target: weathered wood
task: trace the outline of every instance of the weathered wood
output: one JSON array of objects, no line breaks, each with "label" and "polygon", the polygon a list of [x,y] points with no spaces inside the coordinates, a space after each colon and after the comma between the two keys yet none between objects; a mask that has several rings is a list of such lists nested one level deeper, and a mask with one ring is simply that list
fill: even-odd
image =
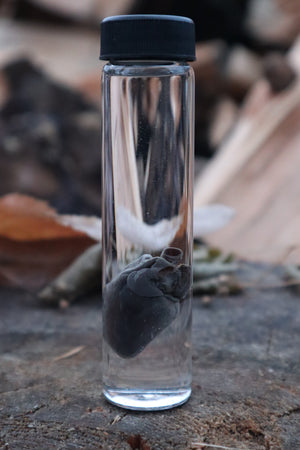
[{"label": "weathered wood", "polygon": [[[151,413],[134,413],[117,408],[107,403],[101,395],[101,313],[100,302],[94,298],[65,310],[48,309],[38,306],[35,298],[22,292],[1,289],[0,305],[0,448],[7,449],[134,449],[187,449],[206,448],[195,444],[199,442],[248,450],[291,450],[300,448],[300,430],[299,413],[300,409],[299,326],[300,317],[299,298],[290,292],[281,290],[266,291],[248,290],[244,296],[215,298],[209,303],[194,299],[193,354],[193,395],[186,405],[170,411]],[[261,276],[261,268],[248,268],[254,278]]]},{"label": "weathered wood", "polygon": [[290,261],[299,262],[299,252],[294,251],[299,245],[299,212],[297,200],[299,193],[299,168],[300,154],[299,148],[300,135],[299,131],[300,109],[300,41],[298,41],[289,57],[291,63],[299,76],[289,88],[276,95],[272,93],[267,81],[262,79],[255,85],[241,113],[236,125],[229,137],[221,146],[217,155],[200,177],[195,188],[195,206],[211,202],[223,203],[234,208],[236,212],[236,216],[230,225],[209,239],[210,243],[219,246],[226,251],[232,251],[245,258],[276,263],[290,253]]},{"label": "weathered wood", "polygon": [[257,37],[266,40],[291,44],[298,35],[299,34],[300,12],[300,8],[298,0],[252,0],[249,3],[248,13],[246,21],[246,24],[249,30]]},{"label": "weathered wood", "polygon": [[238,114],[238,107],[231,99],[227,97],[223,97],[219,102],[216,107],[212,119],[210,126],[209,133],[209,137],[211,144],[214,148],[218,147],[233,127]]},{"label": "weathered wood", "polygon": [[242,46],[238,45],[233,47],[230,51],[224,66],[224,82],[225,88],[229,95],[234,98],[240,100],[244,99],[245,96],[251,87],[260,77],[262,73],[262,59],[257,54]]},{"label": "weathered wood", "polygon": [[274,93],[278,93],[286,89],[292,85],[296,81],[297,75],[285,56],[279,53],[271,52],[265,57],[264,62],[264,74],[270,84],[271,88]]},{"label": "weathered wood", "polygon": [[71,2],[67,0],[27,0],[27,2],[33,6],[36,6],[43,11],[54,14],[58,17],[68,18],[70,20],[91,24],[98,25],[101,19],[107,16],[118,14],[126,14],[127,12],[132,6],[134,0],[114,0],[113,2],[108,0],[72,0]]},{"label": "weathered wood", "polygon": [[[74,85],[94,73],[98,73],[98,84],[100,84],[100,70],[101,64],[98,59],[99,49],[99,30],[79,30],[75,27],[68,27],[58,26],[54,27],[31,24],[1,19],[0,22],[0,65],[1,67],[9,61],[26,56],[35,62],[56,79],[69,85]],[[99,102],[99,96],[94,100]]]}]

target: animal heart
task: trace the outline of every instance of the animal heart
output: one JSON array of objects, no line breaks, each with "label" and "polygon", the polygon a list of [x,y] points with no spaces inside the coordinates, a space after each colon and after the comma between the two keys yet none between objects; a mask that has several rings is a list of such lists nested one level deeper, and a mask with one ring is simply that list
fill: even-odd
[{"label": "animal heart", "polygon": [[148,254],[143,255],[129,265],[106,286],[104,293],[103,314],[104,338],[117,354],[124,358],[129,358],[137,355],[163,330],[175,319],[180,310],[180,304],[186,296],[191,286],[191,267],[184,264],[178,264],[182,256],[182,250],[170,247],[163,251],[161,256],[153,257]]}]

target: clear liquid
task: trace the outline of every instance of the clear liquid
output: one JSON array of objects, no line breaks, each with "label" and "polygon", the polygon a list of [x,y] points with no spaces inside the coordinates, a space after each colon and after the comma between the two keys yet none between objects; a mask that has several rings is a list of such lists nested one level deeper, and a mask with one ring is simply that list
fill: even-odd
[{"label": "clear liquid", "polygon": [[[182,259],[174,269],[175,273],[180,267],[192,268],[192,216],[193,104],[193,76],[189,67],[175,64],[153,66],[131,65],[127,66],[110,66],[104,70],[103,95],[104,102],[103,110],[108,112],[103,119],[103,203],[102,208],[103,230],[103,290],[121,275],[129,263],[146,254],[156,259],[166,247],[178,248],[182,254]],[[161,299],[171,296],[170,307],[175,297],[177,311],[158,333],[154,326],[153,338],[146,340],[136,354],[125,355],[113,348],[104,332],[103,347],[103,370],[104,394],[109,401],[125,408],[146,410],[165,409],[181,404],[189,398],[191,391],[191,287],[181,298],[175,287],[169,286],[169,268],[166,273],[167,283],[164,282],[164,271],[159,272],[158,281],[149,282],[146,277],[145,288],[138,277],[137,287],[142,293],[132,293],[129,281],[117,289],[115,297],[113,288],[109,297],[104,295],[104,310],[109,308],[109,302],[115,302],[106,329],[114,325],[114,313],[118,322],[123,316],[130,335],[132,327],[137,327],[135,320],[144,321],[145,334],[150,332],[152,319],[142,314],[140,320],[135,314],[130,321],[130,314],[123,310],[124,298],[135,296],[147,305],[152,298],[147,289],[162,289]],[[155,293],[152,301],[156,301],[159,294]]]},{"label": "clear liquid", "polygon": [[163,331],[136,357],[125,359],[118,356],[105,341],[103,348],[103,362],[105,359],[104,386],[104,394],[111,401],[127,408],[140,409],[163,409],[172,407],[180,404],[187,400],[191,392],[191,339],[190,335],[191,303],[189,297],[182,306],[181,312],[171,325]]}]

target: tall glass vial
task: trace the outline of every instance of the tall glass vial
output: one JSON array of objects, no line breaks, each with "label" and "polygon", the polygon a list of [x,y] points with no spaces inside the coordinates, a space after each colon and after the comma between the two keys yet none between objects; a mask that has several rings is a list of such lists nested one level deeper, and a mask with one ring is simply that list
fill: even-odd
[{"label": "tall glass vial", "polygon": [[141,410],[153,410],[170,408],[185,402],[191,394],[191,317],[193,188],[194,114],[194,82],[193,71],[186,61],[195,59],[194,23],[189,19],[175,16],[133,15],[108,17],[101,23],[101,59],[110,61],[103,67],[102,82],[103,151],[102,168],[103,272],[103,372],[104,395],[111,402],[125,408]]}]

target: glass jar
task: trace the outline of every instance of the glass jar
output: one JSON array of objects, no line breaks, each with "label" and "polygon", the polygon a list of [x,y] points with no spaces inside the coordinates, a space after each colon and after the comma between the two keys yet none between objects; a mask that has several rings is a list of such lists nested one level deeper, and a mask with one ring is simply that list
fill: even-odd
[{"label": "glass jar", "polygon": [[[102,117],[103,137],[102,150],[103,296],[103,389],[105,397],[113,403],[129,409],[152,410],[169,408],[186,402],[191,393],[191,309],[193,221],[194,94],[194,74],[179,46],[173,55],[164,48],[164,53],[153,51],[154,43],[162,40],[159,31],[168,39],[168,31],[174,41],[170,25],[180,35],[181,26],[193,29],[193,22],[188,19],[171,16],[118,16],[104,20],[101,55],[104,60],[110,52],[110,62],[104,66],[102,76]],[[145,39],[153,50],[142,57],[138,44],[131,36],[126,53],[123,48],[117,53],[108,39],[113,27],[120,35],[116,41],[122,38],[122,26],[138,38],[136,27],[141,24]]]}]

